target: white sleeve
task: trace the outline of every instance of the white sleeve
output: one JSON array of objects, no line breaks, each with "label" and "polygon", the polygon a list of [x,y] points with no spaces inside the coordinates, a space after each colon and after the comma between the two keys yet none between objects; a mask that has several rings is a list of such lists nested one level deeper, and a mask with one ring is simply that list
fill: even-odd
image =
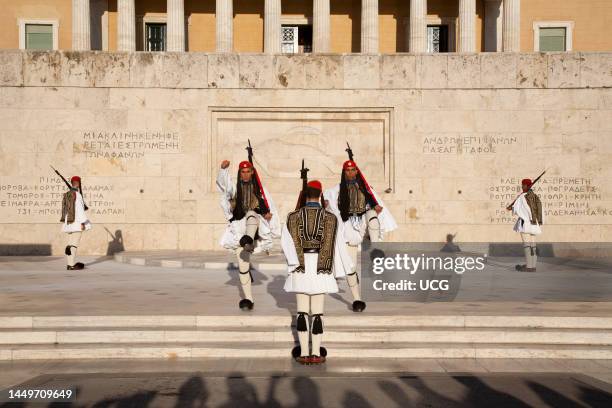
[{"label": "white sleeve", "polygon": [[235,194],[235,186],[233,182],[229,171],[229,167],[224,169],[220,169],[220,170],[217,176],[216,183],[218,191],[225,194],[227,196],[228,200],[232,198]]},{"label": "white sleeve", "polygon": [[333,266],[333,270],[335,278],[341,278],[352,272],[353,268],[353,263],[350,255],[347,249],[342,227],[342,221],[337,215],[338,227],[336,233]]},{"label": "white sleeve", "polygon": [[523,194],[518,197],[512,208],[514,214],[518,216],[522,222],[522,224],[519,220],[515,226],[515,230],[519,232],[523,232],[536,235],[541,234],[542,231],[540,226],[536,224],[535,225],[531,224],[531,210]]},{"label": "white sleeve", "polygon": [[230,200],[234,197],[235,193],[235,186],[232,181],[232,178],[229,172],[229,167],[220,170],[217,176],[216,183],[217,189],[221,194],[220,204],[222,208],[227,220],[231,219],[233,215],[232,213]]},{"label": "white sleeve", "polygon": [[381,212],[378,216],[380,223],[383,232],[389,232],[394,230],[398,227],[396,222],[394,218],[382,200],[378,195],[374,189],[370,186],[375,199],[382,208],[383,208]]},{"label": "white sleeve", "polygon": [[83,224],[87,222],[87,216],[85,212],[84,205],[84,201],[82,196],[79,192],[75,193],[77,194],[75,202],[75,223],[80,224],[78,225]]},{"label": "white sleeve", "polygon": [[515,215],[522,219],[524,223],[530,223],[530,219],[531,215],[530,210],[527,204],[523,193],[517,199],[512,208],[514,216]]},{"label": "white sleeve", "polygon": [[336,215],[340,214],[338,206],[338,202],[339,186],[334,187],[324,191],[323,196],[324,200],[328,202],[328,207],[325,208],[330,211]]},{"label": "white sleeve", "polygon": [[268,204],[270,213],[273,215],[269,222],[264,219],[264,223],[268,224],[270,230],[274,238],[278,238],[281,233],[281,222],[279,213],[274,201],[271,196],[267,189],[263,187],[264,191]]},{"label": "white sleeve", "polygon": [[299,262],[293,239],[285,223],[282,228],[281,239],[281,247],[286,259],[287,263],[288,272],[291,273],[299,266]]}]

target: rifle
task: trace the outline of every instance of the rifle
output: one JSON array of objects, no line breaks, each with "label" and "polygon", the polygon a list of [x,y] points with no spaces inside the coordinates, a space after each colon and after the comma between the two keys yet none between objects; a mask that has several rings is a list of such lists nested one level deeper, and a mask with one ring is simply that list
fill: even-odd
[{"label": "rifle", "polygon": [[[71,183],[68,182],[66,178],[62,176],[60,172],[52,166],[50,164],[50,166],[55,172],[64,182],[71,191],[73,188],[71,184]],[[89,208],[85,203],[81,185],[79,183],[79,191],[83,199],[84,209],[86,212]]]},{"label": "rifle", "polygon": [[302,180],[302,189],[299,195],[298,201],[296,205],[296,210],[304,206],[305,204],[306,199],[305,192],[307,187],[308,179],[308,173],[309,169],[305,167],[304,159],[302,159],[302,166],[300,172],[300,177]]},{"label": "rifle", "polygon": [[50,166],[58,176],[62,179],[69,189],[72,189],[72,185],[68,182],[66,178],[63,177],[57,169],[55,169],[51,164]]},{"label": "rifle", "polygon": [[253,161],[253,149],[250,142],[250,139],[248,139],[248,145],[245,149],[247,150],[248,157],[248,161],[252,164],[254,164]]},{"label": "rifle", "polygon": [[261,182],[257,171],[254,166],[253,157],[253,149],[250,142],[250,139],[248,139],[248,145],[246,148],[248,156],[248,160],[252,165],[253,163],[253,169],[255,177],[263,199],[267,210],[270,211],[270,207],[269,205]]},{"label": "rifle", "polygon": [[104,228],[111,237],[115,242],[116,238],[107,227],[104,227]]},{"label": "rifle", "polygon": [[351,148],[348,142],[346,143],[348,148],[344,150],[347,152],[349,159],[349,160],[353,161],[353,153]]},{"label": "rifle", "polygon": [[[530,189],[535,185],[537,181],[539,181],[542,176],[546,173],[546,170],[544,170],[532,183],[530,187]],[[516,201],[520,196],[522,193],[518,195],[513,202],[506,207],[508,209],[509,209],[513,206]]]},{"label": "rifle", "polygon": [[[376,199],[374,194],[366,180],[363,174],[359,169],[357,166],[358,174],[358,178],[359,176],[362,180],[367,191],[370,195],[374,201],[376,205],[380,205],[379,204]],[[347,149],[345,149],[348,155],[350,161],[354,161],[353,157],[353,152],[348,142],[347,143]]]}]

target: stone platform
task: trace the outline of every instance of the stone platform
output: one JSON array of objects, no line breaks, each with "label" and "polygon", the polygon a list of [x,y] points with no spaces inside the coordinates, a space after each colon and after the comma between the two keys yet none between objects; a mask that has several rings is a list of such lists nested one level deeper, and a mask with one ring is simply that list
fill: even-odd
[{"label": "stone platform", "polygon": [[[107,257],[83,259],[88,267],[82,271],[65,271],[64,258],[42,257],[22,258],[0,257],[0,275],[4,283],[0,289],[0,360],[130,359],[223,358],[284,358],[296,342],[292,328],[295,311],[295,297],[282,291],[285,278],[284,270],[254,270],[255,310],[243,313],[236,307],[239,299],[237,271],[231,268],[202,269],[149,267],[118,263]],[[336,358],[456,358],[461,359],[516,358],[557,359],[612,359],[612,302],[458,302],[446,303],[370,302],[364,314],[350,312],[351,299],[344,282],[340,281],[341,292],[326,298],[325,345]]]},{"label": "stone platform", "polygon": [[[66,271],[64,257],[0,257],[0,274],[3,284],[0,288],[0,316],[68,316],[81,315],[128,316],[191,315],[233,316],[238,314],[239,289],[237,270],[227,266],[234,262],[231,254],[226,258],[214,258],[206,253],[206,262],[217,263],[217,268],[169,268],[118,263],[107,257],[84,257],[80,259],[88,266],[84,271]],[[612,302],[556,302],[550,301],[514,302],[488,301],[484,302],[420,303],[370,302],[365,316],[386,315],[426,316],[431,315],[470,315],[612,317]],[[270,267],[253,271],[254,282],[253,289],[256,305],[253,316],[291,316],[295,311],[295,297],[283,291],[286,273],[276,262],[263,262],[265,255],[257,255],[254,260]],[[325,311],[327,315],[354,316],[349,312],[352,300],[345,281],[339,280],[340,292],[326,298]],[[522,281],[537,279],[537,274],[516,274],[512,261],[495,267],[502,273],[512,274]],[[163,260],[174,261],[188,258],[191,253],[174,252],[174,258],[161,257]],[[608,276],[605,271],[590,275],[590,280],[600,285],[607,284],[597,280]],[[552,292],[547,299],[552,299]]]}]

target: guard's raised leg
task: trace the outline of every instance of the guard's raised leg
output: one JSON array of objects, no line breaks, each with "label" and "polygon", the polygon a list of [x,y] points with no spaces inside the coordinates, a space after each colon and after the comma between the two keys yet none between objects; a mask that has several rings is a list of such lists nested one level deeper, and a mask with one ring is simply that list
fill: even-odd
[{"label": "guard's raised leg", "polygon": [[239,303],[239,309],[247,311],[253,309],[254,304],[252,290],[252,277],[250,269],[250,257],[251,253],[239,247],[236,251],[239,269],[239,278],[244,297]]},{"label": "guard's raised leg", "polygon": [[365,215],[366,215],[368,232],[371,242],[382,242],[381,235],[381,230],[380,221],[377,212],[374,210],[368,210]]},{"label": "guard's raised leg", "polygon": [[352,259],[354,267],[354,269],[349,275],[348,273],[346,277],[348,285],[354,300],[352,306],[353,312],[362,312],[366,307],[366,303],[362,301],[360,290],[360,285],[359,278],[357,272],[357,260],[358,248],[357,246],[347,245],[347,248]]}]

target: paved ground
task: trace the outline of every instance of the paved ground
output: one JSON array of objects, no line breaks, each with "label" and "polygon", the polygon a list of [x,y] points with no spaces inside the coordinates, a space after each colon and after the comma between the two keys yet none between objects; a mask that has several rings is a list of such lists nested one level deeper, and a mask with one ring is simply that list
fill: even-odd
[{"label": "paved ground", "polygon": [[[157,250],[153,251],[137,251],[121,252],[114,255],[115,260],[122,263],[151,266],[169,266],[173,268],[190,268],[201,269],[209,267],[212,264],[234,264],[236,268],[236,258],[229,251],[186,251]],[[269,267],[284,268],[286,264],[284,255],[278,251],[256,253],[252,255],[251,260],[253,264],[264,264]]]},{"label": "paved ground", "polygon": [[[335,407],[405,407],[418,406],[441,407],[608,407],[612,402],[612,383],[612,365],[604,361],[478,360],[416,360],[381,363],[374,361],[361,361],[359,367],[346,362],[330,362],[322,367],[303,367],[286,360],[227,360],[216,360],[112,362],[96,361],[42,363],[0,364],[0,388],[8,387],[57,389],[68,388],[76,391],[77,399],[69,406],[122,407]],[[20,406],[36,406],[29,403]]]},{"label": "paved ground", "polygon": [[[132,361],[112,360],[48,361],[0,363],[0,389],[20,384],[32,387],[71,387],[78,391],[78,399],[69,406],[126,407],[206,407],[266,407],[287,406],[310,407],[407,407],[411,406],[452,407],[521,407],[525,406],[576,407],[612,406],[612,362],[608,360],[504,359],[467,359],[361,360],[331,359],[322,367],[302,367],[288,359],[145,360]],[[88,268],[83,271],[65,271],[64,258],[54,257],[0,257],[0,315],[236,315],[238,295],[237,271],[230,269],[176,269],[119,264],[108,258],[85,258]],[[371,315],[443,315],[474,314],[489,315],[612,316],[612,302],[535,302],[369,303],[367,313]],[[295,309],[294,297],[283,292],[285,273],[279,270],[255,271],[256,315],[289,316]],[[326,315],[349,315],[350,295],[346,293],[346,283],[341,281],[342,293],[326,299]],[[38,406],[31,403],[11,405],[0,402],[0,406]],[[500,265],[501,269],[511,271],[511,265]]]},{"label": "paved ground", "polygon": [[[233,315],[237,313],[238,291],[238,272],[233,269],[178,269],[120,264],[107,257],[82,259],[87,265],[87,269],[80,271],[66,271],[63,257],[0,257],[0,315],[22,316],[28,315]],[[438,315],[477,314],[591,316],[612,316],[612,302],[549,302],[545,301],[497,302],[455,302],[438,303],[369,302],[367,314]],[[295,297],[284,292],[285,272],[278,270],[254,272],[255,315],[278,315],[287,316],[295,312]],[[331,315],[347,314],[352,300],[344,280],[339,280],[341,292],[326,298],[326,314]],[[522,282],[539,277],[515,273],[510,264],[498,267]],[[606,285],[610,285],[609,272],[603,270],[596,279],[606,278]],[[578,281],[589,281],[579,275],[571,279]]]}]

